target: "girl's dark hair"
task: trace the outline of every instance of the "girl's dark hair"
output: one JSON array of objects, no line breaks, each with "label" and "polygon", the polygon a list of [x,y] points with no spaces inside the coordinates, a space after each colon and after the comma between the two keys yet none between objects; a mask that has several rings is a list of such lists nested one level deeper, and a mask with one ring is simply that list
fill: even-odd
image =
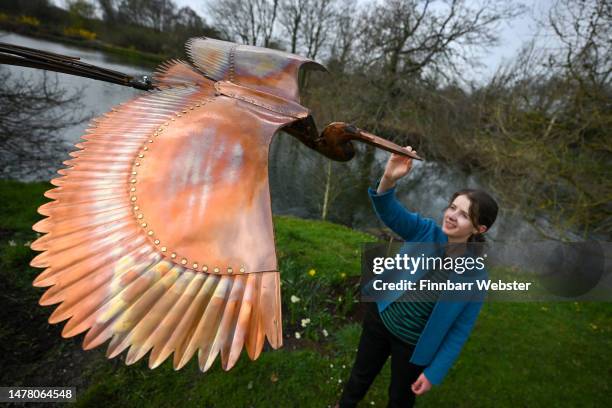
[{"label": "girl's dark hair", "polygon": [[[458,195],[463,195],[467,196],[471,203],[469,210],[469,216],[474,226],[485,225],[488,231],[496,219],[498,212],[498,204],[489,194],[482,190],[476,189],[463,189],[454,193],[450,200],[449,207]],[[477,233],[470,236],[467,242],[486,242],[483,234]]]}]

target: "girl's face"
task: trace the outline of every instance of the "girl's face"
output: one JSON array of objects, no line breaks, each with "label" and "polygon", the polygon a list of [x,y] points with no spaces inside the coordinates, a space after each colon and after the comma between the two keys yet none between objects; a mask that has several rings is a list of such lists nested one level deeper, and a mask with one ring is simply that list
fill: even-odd
[{"label": "girl's face", "polygon": [[[463,195],[458,195],[444,213],[442,229],[444,233],[448,236],[450,242],[466,242],[471,235],[479,232],[479,230],[473,225],[469,215],[469,211],[471,203],[467,196]],[[486,227],[482,226],[480,228],[480,232],[486,231]]]}]

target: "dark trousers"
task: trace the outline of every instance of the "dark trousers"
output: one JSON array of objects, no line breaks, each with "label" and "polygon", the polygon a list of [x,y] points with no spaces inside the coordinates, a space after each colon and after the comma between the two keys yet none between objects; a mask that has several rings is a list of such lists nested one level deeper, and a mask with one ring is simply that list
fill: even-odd
[{"label": "dark trousers", "polygon": [[339,403],[340,408],[356,407],[357,403],[363,399],[373,381],[384,365],[389,355],[391,355],[391,381],[388,393],[389,400],[387,407],[398,408],[413,407],[415,400],[415,396],[410,387],[425,367],[409,362],[415,347],[404,342],[389,332],[382,321],[377,310],[376,303],[366,303],[366,311],[363,323],[363,328],[355,361],[349,379],[346,384]]}]

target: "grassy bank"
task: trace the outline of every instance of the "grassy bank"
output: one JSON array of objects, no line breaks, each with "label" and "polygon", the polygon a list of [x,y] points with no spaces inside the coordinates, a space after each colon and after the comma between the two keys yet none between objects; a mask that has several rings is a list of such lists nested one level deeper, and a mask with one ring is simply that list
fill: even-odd
[{"label": "grassy bank", "polygon": [[99,50],[116,58],[121,62],[150,67],[154,67],[160,63],[170,58],[168,55],[156,54],[142,51],[132,47],[123,47],[116,45],[97,39],[89,39],[81,37],[63,35],[56,30],[50,30],[44,25],[39,25],[25,24],[19,21],[19,17],[0,13],[0,30],[11,32],[18,34],[37,38],[83,48]]},{"label": "grassy bank", "polygon": [[[46,320],[52,309],[38,306],[37,301],[44,290],[31,287],[31,282],[41,270],[28,267],[29,262],[35,254],[27,244],[37,237],[30,226],[42,217],[35,211],[44,201],[43,192],[52,186],[47,183],[24,183],[0,181],[0,201],[3,207],[0,222],[0,349],[2,355],[0,383],[6,385],[76,385],[78,406],[131,406],[282,407],[323,407],[333,404],[348,376],[360,334],[359,317],[361,308],[356,295],[359,270],[360,244],[374,240],[371,236],[329,223],[275,216],[275,227],[282,277],[284,347],[276,351],[266,351],[254,362],[244,355],[231,371],[223,372],[218,361],[205,375],[199,372],[195,361],[176,373],[168,361],[156,370],[148,370],[145,360],[127,368],[120,358],[108,361],[103,354],[104,350],[82,351],[79,346],[83,335],[67,340],[60,337],[61,325],[49,326]],[[418,400],[420,407],[561,406],[605,406],[612,390],[612,308],[607,303],[487,303],[484,307],[473,332],[459,359],[443,383]],[[390,371],[387,365],[373,385],[362,406],[385,406]],[[300,323],[304,317],[312,320],[305,329]],[[290,302],[291,295],[298,297],[300,302]]]}]

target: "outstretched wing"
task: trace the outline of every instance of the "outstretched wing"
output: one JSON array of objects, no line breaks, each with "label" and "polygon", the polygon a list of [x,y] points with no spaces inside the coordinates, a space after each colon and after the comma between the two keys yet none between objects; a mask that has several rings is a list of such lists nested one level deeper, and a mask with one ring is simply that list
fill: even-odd
[{"label": "outstretched wing", "polygon": [[174,352],[174,368],[185,366],[197,349],[201,369],[206,372],[220,351],[223,369],[228,370],[236,363],[244,344],[251,359],[259,357],[266,336],[273,349],[282,345],[280,289],[270,203],[267,166],[269,144],[276,129],[296,119],[243,100],[226,96],[216,90],[213,83],[186,63],[174,61],[163,65],[155,77],[161,89],[136,98],[94,121],[66,164],[69,168],[57,171],[63,176],[50,181],[57,187],[44,193],[52,201],[41,206],[38,211],[47,217],[33,226],[34,230],[45,234],[32,244],[32,249],[43,252],[32,260],[31,265],[45,269],[34,281],[34,286],[49,287],[40,300],[41,305],[59,304],[48,320],[52,323],[68,320],[61,335],[70,337],[86,331],[83,347],[90,350],[110,339],[107,355],[112,358],[128,348],[126,363],[134,363],[150,351],[149,366],[155,368]]}]

